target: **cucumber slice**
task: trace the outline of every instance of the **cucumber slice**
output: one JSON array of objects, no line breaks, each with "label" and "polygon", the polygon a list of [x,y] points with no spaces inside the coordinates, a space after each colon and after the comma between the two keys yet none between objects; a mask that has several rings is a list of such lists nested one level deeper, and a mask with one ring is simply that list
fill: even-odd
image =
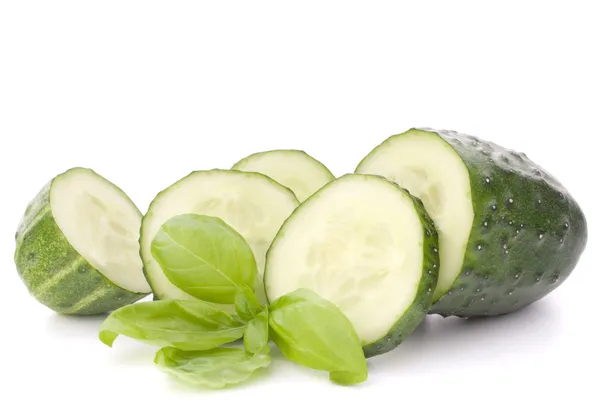
[{"label": "cucumber slice", "polygon": [[354,325],[367,356],[382,354],[394,348],[416,328],[429,309],[437,279],[439,260],[437,249],[437,232],[420,202],[406,191],[378,176],[360,175],[345,175],[324,187],[299,206],[285,222],[268,251],[265,275],[265,287],[269,301],[300,288],[307,288],[336,304]]},{"label": "cucumber slice", "polygon": [[292,190],[300,202],[303,201],[323,186],[335,178],[333,174],[321,163],[303,151],[297,150],[273,150],[253,154],[241,160],[232,167],[232,169],[248,172],[256,172],[264,174]]},{"label": "cucumber slice", "polygon": [[252,249],[256,259],[260,280],[256,288],[258,298],[264,300],[264,292],[262,282],[262,276],[264,269],[265,253],[283,222],[299,204],[292,191],[264,175],[257,173],[248,173],[237,171],[215,169],[215,170],[193,172],[158,194],[151,204],[142,222],[140,245],[146,277],[154,293],[155,299],[196,299],[171,283],[164,274],[161,268],[151,254],[151,243],[161,226],[168,220],[177,215],[192,213],[219,217],[242,235]]},{"label": "cucumber slice", "polygon": [[461,269],[474,217],[468,171],[460,157],[446,141],[427,141],[422,138],[429,138],[430,134],[423,134],[419,131],[415,131],[408,135],[399,136],[380,145],[359,164],[356,173],[366,173],[381,175],[407,189],[414,195],[421,199],[428,213],[434,221],[439,234],[440,260],[441,264],[437,286],[434,295],[434,301],[448,291]]},{"label": "cucumber slice", "polygon": [[69,314],[97,314],[107,312],[137,301],[149,293],[150,289],[143,275],[138,241],[141,218],[140,212],[122,190],[91,170],[82,168],[74,168],[56,177],[44,187],[29,205],[16,234],[15,262],[19,273],[30,292],[37,300],[57,312]]},{"label": "cucumber slice", "polygon": [[356,172],[381,175],[397,183],[422,199],[425,207],[435,223],[439,234],[441,265],[432,313],[467,317],[503,314],[520,309],[546,295],[563,282],[574,268],[586,244],[587,230],[585,218],[578,205],[559,182],[524,155],[474,137],[452,131],[439,131],[412,129],[404,133],[390,137],[370,153],[357,167]]}]

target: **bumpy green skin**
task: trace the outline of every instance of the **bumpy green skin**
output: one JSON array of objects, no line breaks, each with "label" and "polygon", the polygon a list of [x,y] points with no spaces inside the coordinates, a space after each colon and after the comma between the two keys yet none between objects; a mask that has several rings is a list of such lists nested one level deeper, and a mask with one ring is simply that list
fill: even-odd
[{"label": "bumpy green skin", "polygon": [[90,315],[109,312],[143,298],[146,294],[135,293],[119,287],[110,281],[90,265],[73,248],[55,222],[50,204],[50,192],[53,182],[49,182],[29,205],[16,233],[16,249],[14,258],[18,272],[31,294],[40,302],[56,312],[67,314]]},{"label": "bumpy green skin", "polygon": [[400,188],[413,200],[415,209],[421,221],[424,230],[423,253],[423,269],[419,287],[412,304],[387,334],[377,341],[363,347],[366,358],[383,354],[395,348],[402,343],[402,341],[412,333],[423,320],[430,308],[432,303],[433,292],[437,284],[439,266],[438,235],[433,222],[425,210],[420,199],[412,196],[404,189]]},{"label": "bumpy green skin", "polygon": [[469,317],[498,315],[516,311],[543,297],[558,287],[569,275],[576,265],[587,241],[587,226],[585,217],[577,203],[559,182],[524,155],[474,137],[450,131],[426,130],[436,133],[453,147],[462,159],[469,172],[474,213],[474,219],[461,272],[449,291],[434,304],[431,313]]}]

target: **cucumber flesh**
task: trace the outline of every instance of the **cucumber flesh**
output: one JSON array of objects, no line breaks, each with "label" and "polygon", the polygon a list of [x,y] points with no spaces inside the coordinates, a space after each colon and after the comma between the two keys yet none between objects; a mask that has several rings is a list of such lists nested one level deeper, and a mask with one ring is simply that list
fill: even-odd
[{"label": "cucumber flesh", "polygon": [[401,136],[393,137],[376,148],[359,164],[356,173],[381,175],[407,189],[414,195],[421,199],[428,213],[435,223],[439,235],[440,267],[438,282],[434,295],[434,302],[449,290],[461,269],[474,215],[471,197],[469,174],[460,157],[451,146],[432,133],[420,131],[414,131]]},{"label": "cucumber flesh", "polygon": [[252,249],[256,259],[260,280],[256,289],[258,296],[264,300],[264,292],[262,282],[266,252],[282,223],[298,205],[298,201],[290,190],[262,174],[223,170],[196,171],[177,182],[157,195],[143,219],[140,240],[140,244],[145,274],[157,299],[195,299],[192,296],[179,289],[168,280],[151,254],[151,243],[161,226],[168,220],[177,215],[192,213],[219,217],[242,235]]},{"label": "cucumber flesh", "polygon": [[139,233],[142,216],[126,195],[115,189],[113,185],[89,171],[73,171],[60,177],[54,182],[50,196],[50,203],[55,221],[73,248],[97,270],[117,285],[132,292],[147,293],[151,291],[142,271],[142,264],[139,253]]},{"label": "cucumber flesh", "polygon": [[256,172],[264,174],[292,190],[300,202],[303,201],[327,183],[335,178],[331,172],[321,163],[303,151],[297,150],[273,150],[253,154],[241,160],[232,167],[233,170],[238,170],[248,172]]},{"label": "cucumber flesh", "polygon": [[285,294],[300,288],[310,289],[337,305],[353,324],[368,355],[373,356],[392,349],[414,330],[429,308],[437,277],[438,258],[436,253],[437,237],[433,224],[418,201],[396,185],[378,176],[358,175],[345,175],[324,187],[299,206],[283,225],[268,252],[265,274],[265,287],[268,299],[272,301]]},{"label": "cucumber flesh", "polygon": [[74,168],[56,177],[44,187],[29,205],[16,234],[15,262],[18,272],[31,294],[39,301],[55,311],[67,314],[98,314],[113,310],[141,299],[151,291],[143,274],[138,242],[141,214],[130,199],[119,188],[91,170],[82,168]]},{"label": "cucumber flesh", "polygon": [[440,237],[441,269],[440,281],[430,312],[447,316],[471,317],[500,315],[516,311],[540,299],[561,285],[574,269],[587,244],[587,221],[579,205],[560,182],[524,154],[469,135],[447,130],[412,129],[404,133],[390,137],[366,157],[357,168],[357,173],[371,173],[381,175],[407,188],[414,194],[421,197],[438,228]]}]

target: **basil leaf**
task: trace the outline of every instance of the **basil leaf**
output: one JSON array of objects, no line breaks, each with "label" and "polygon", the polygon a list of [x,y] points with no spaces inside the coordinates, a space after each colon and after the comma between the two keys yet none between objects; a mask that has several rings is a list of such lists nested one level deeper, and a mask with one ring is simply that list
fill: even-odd
[{"label": "basil leaf", "polygon": [[329,371],[331,380],[340,384],[355,384],[366,380],[368,373],[366,361],[359,338],[350,321],[334,304],[324,299],[313,292],[305,289],[300,289],[283,296],[276,300],[270,307],[269,324],[272,332],[271,337],[286,358],[305,366],[316,369]]},{"label": "basil leaf", "polygon": [[248,322],[244,334],[244,347],[246,351],[252,354],[264,351],[268,352],[269,348],[268,346],[269,336],[269,321],[268,308],[266,308],[253,319]]},{"label": "basil leaf", "polygon": [[257,267],[253,252],[242,236],[220,218],[194,214],[186,214],[173,217],[164,224],[153,239],[151,250],[153,256],[161,267],[166,277],[176,286],[191,295],[199,299],[216,303],[233,304],[239,287],[245,285],[253,289],[257,275]]},{"label": "basil leaf", "polygon": [[235,297],[235,308],[237,313],[243,321],[249,321],[255,318],[263,309],[263,308],[256,297],[253,291],[247,286],[243,286],[238,291]]},{"label": "basil leaf", "polygon": [[99,339],[111,348],[114,341],[119,334],[161,347],[170,346],[185,350],[203,350],[215,348],[221,345],[241,338],[244,332],[245,324],[236,316],[221,310],[210,303],[197,301],[160,300],[156,301],[137,303],[123,307],[111,313],[100,326]]},{"label": "basil leaf", "polygon": [[206,351],[198,351],[186,352],[168,346],[158,351],[154,361],[161,369],[178,379],[190,385],[207,387],[216,389],[243,382],[251,376],[253,372],[261,368],[265,368],[270,365],[271,359],[270,355],[263,353],[259,353],[252,355],[239,348],[218,348]]}]

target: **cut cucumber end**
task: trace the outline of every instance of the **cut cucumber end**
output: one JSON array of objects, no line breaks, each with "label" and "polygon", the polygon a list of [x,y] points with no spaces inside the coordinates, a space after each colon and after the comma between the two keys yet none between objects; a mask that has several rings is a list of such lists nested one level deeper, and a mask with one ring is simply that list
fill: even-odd
[{"label": "cut cucumber end", "polygon": [[74,168],[56,177],[44,187],[29,205],[16,234],[15,264],[20,275],[31,294],[39,301],[53,310],[61,313],[83,315],[106,313],[141,299],[151,291],[144,277],[137,239],[141,222],[141,214],[132,202],[121,189],[91,170],[82,168]]},{"label": "cut cucumber end", "polygon": [[281,225],[298,204],[298,200],[290,190],[264,175],[257,173],[247,173],[239,171],[215,169],[195,172],[177,182],[157,195],[142,222],[140,245],[145,273],[157,299],[195,299],[172,284],[164,274],[160,266],[151,253],[151,243],[161,226],[168,220],[177,215],[192,213],[218,217],[242,235],[254,253],[260,278],[257,285],[256,293],[264,299],[264,293],[262,281],[266,252]]},{"label": "cut cucumber end", "polygon": [[[413,199],[406,191],[378,176],[360,175],[345,175],[324,187],[299,206],[283,225],[268,252],[265,274],[265,287],[269,301],[300,288],[308,288],[337,305],[353,324],[363,345],[371,348],[368,355],[377,355],[393,348],[416,327],[428,310],[436,280],[436,270],[429,267],[430,259],[426,257],[437,244],[435,232],[431,224],[425,225]],[[415,309],[408,324],[404,315],[412,308]]]},{"label": "cut cucumber end", "polygon": [[443,139],[436,133],[412,129],[404,133],[390,137],[363,159],[356,169],[356,173],[380,175],[396,183],[421,199],[429,215],[435,223],[439,236],[440,268],[438,283],[434,295],[434,302],[450,289],[454,281],[460,273],[474,217],[469,173],[458,153]]},{"label": "cut cucumber end", "polygon": [[121,288],[138,293],[149,293],[151,290],[142,272],[142,262],[139,255],[139,232],[141,224],[141,214],[128,197],[114,185],[88,169],[77,168],[69,171],[54,180],[50,195],[50,203],[56,223],[74,249],[93,267]]},{"label": "cut cucumber end", "polygon": [[320,162],[301,150],[270,150],[272,151],[261,152],[253,154],[241,160],[234,165],[231,169],[247,172],[256,172],[261,173],[270,177],[279,183],[291,189],[301,203],[303,201],[323,186],[335,178],[333,174]]}]

